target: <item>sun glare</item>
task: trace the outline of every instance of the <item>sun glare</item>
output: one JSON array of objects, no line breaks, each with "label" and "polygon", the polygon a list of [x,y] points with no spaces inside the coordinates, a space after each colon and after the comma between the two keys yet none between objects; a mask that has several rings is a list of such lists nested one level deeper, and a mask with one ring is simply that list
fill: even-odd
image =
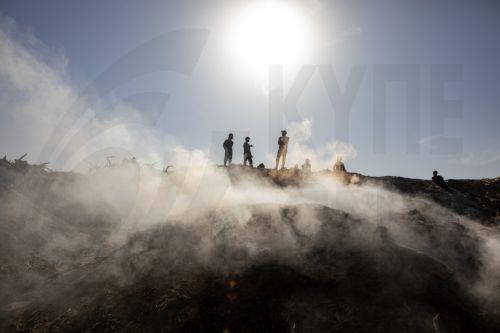
[{"label": "sun glare", "polygon": [[298,9],[292,7],[286,3],[269,1],[271,2],[255,3],[242,8],[240,13],[234,16],[230,29],[229,48],[234,61],[241,69],[260,72],[267,70],[269,64],[296,65],[303,62],[307,51],[310,38],[305,18],[301,14]]}]

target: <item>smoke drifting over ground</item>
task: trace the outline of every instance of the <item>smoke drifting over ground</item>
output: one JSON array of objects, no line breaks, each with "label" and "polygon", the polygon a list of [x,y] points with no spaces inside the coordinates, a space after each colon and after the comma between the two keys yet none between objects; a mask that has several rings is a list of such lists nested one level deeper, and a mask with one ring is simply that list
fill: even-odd
[{"label": "smoke drifting over ground", "polygon": [[[317,147],[311,146],[310,140],[312,136],[312,128],[313,122],[309,119],[304,119],[303,121],[290,124],[288,134],[292,139],[289,144],[287,158],[290,165],[303,163],[304,159],[308,157],[315,169],[331,169],[337,157],[341,157],[345,162],[353,159],[356,157],[357,153],[354,147],[350,144],[337,140]],[[270,155],[267,158],[269,165],[274,165],[276,156]]]},{"label": "smoke drifting over ground", "polygon": [[[2,103],[2,148],[10,155],[24,150],[37,157],[40,142],[46,142],[67,110],[85,115],[48,151],[55,170],[81,168],[85,173],[47,172],[31,168],[21,170],[3,164],[0,170],[0,320],[3,330],[79,331],[134,330],[222,331],[226,326],[254,330],[302,331],[323,330],[367,331],[392,325],[393,331],[402,331],[406,320],[415,331],[451,330],[464,331],[482,324],[487,331],[498,322],[500,299],[500,241],[497,218],[487,222],[436,203],[441,198],[461,201],[466,192],[447,193],[428,182],[423,185],[438,198],[405,194],[385,186],[384,180],[366,178],[359,184],[343,184],[329,172],[301,176],[300,186],[277,186],[271,175],[244,168],[218,168],[203,152],[180,149],[173,138],[158,137],[155,132],[144,135],[121,125],[122,116],[140,123],[143,115],[131,105],[121,102],[110,108],[80,100],[64,78],[64,57],[60,57],[58,71],[34,55],[35,38],[17,42],[15,24],[4,19],[0,31],[0,96]],[[310,149],[311,121],[291,125],[288,164],[310,159],[315,169],[331,168],[333,157],[356,158],[354,147],[340,142]],[[129,160],[88,172],[92,157],[104,157],[111,146],[127,147],[119,157],[130,157],[126,154],[147,146],[140,160],[164,160],[158,152],[169,150],[168,162],[176,166],[167,173]],[[417,180],[408,180],[402,186],[412,187]],[[224,280],[232,281],[226,291]],[[394,322],[391,314],[402,320]],[[198,321],[209,327],[196,326]]]},{"label": "smoke drifting over ground", "polygon": [[[200,287],[193,280],[205,275],[238,276],[243,284],[245,274],[270,263],[275,267],[289,267],[299,274],[327,280],[357,271],[368,285],[358,287],[367,289],[374,278],[383,280],[382,288],[412,303],[407,293],[428,293],[434,284],[445,283],[446,294],[432,297],[452,297],[441,301],[470,303],[494,317],[499,299],[499,239],[496,227],[488,227],[421,197],[412,197],[386,189],[374,180],[366,180],[360,185],[344,185],[329,174],[313,174],[300,186],[281,187],[274,184],[271,177],[237,166],[229,170],[213,167],[199,152],[193,159],[193,165],[165,174],[151,168],[130,163],[99,169],[88,175],[52,172],[2,170],[2,231],[2,317],[10,324],[15,316],[25,316],[34,309],[62,314],[69,307],[79,308],[99,295],[102,286],[127,290],[145,284],[159,287],[160,281],[174,287],[185,283],[195,290]],[[433,310],[444,316],[441,325],[447,327],[455,314],[438,307]],[[379,270],[392,272],[397,269],[396,277],[391,278],[375,273]],[[299,311],[297,302],[290,300],[286,311]],[[301,296],[301,302],[314,302],[316,296],[305,299]],[[273,279],[272,273],[263,273],[262,279]],[[423,316],[436,315],[419,308]],[[365,264],[376,272],[364,272]],[[434,274],[440,275],[441,282],[434,281]]]}]

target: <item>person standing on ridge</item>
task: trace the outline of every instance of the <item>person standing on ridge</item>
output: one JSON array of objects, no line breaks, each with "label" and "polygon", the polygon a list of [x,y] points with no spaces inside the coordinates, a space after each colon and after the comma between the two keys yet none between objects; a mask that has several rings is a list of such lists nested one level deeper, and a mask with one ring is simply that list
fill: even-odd
[{"label": "person standing on ridge", "polygon": [[233,143],[232,138],[233,140],[233,134],[231,133],[229,133],[228,137],[229,138],[224,141],[223,146],[225,152],[224,159],[224,165],[225,167],[227,163],[231,164],[232,160],[232,153],[233,153],[232,149]]},{"label": "person standing on ridge", "polygon": [[246,166],[248,160],[250,167],[253,167],[253,161],[252,159],[253,157],[251,153],[251,147],[253,147],[253,145],[249,144],[250,138],[251,137],[246,137],[245,139],[245,143],[243,144],[244,154],[244,165]]},{"label": "person standing on ridge", "polygon": [[282,135],[283,136],[279,137],[278,142],[279,147],[276,159],[276,164],[275,168],[277,171],[279,163],[281,157],[282,160],[281,167],[282,170],[284,167],[286,158],[287,150],[289,139],[290,138],[285,135],[287,134],[286,130],[281,130]]}]

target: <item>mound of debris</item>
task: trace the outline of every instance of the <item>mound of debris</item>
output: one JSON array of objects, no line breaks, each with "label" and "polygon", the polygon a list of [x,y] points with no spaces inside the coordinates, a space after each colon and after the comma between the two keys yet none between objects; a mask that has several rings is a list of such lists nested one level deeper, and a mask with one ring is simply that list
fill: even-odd
[{"label": "mound of debris", "polygon": [[[500,326],[500,314],[475,295],[472,287],[482,275],[484,245],[479,236],[460,223],[461,216],[474,217],[488,229],[498,220],[498,179],[448,181],[454,192],[445,191],[427,181],[389,177],[375,178],[351,174],[359,179],[346,187],[373,184],[409,195],[416,203],[408,203],[408,209],[387,216],[387,221],[377,221],[322,205],[310,203],[291,205],[261,204],[215,209],[205,215],[195,215],[190,221],[176,220],[121,232],[122,240],[110,241],[120,228],[121,212],[101,198],[102,194],[88,186],[90,176],[36,169],[19,170],[10,164],[0,169],[0,330],[23,332],[247,332],[263,331],[284,332],[402,332],[496,332]],[[282,174],[256,169],[250,171],[279,186],[291,185]],[[314,175],[301,175],[293,186],[314,181]],[[438,215],[430,207],[436,203],[440,206]],[[124,188],[118,186],[109,191],[124,192]],[[126,171],[132,176],[136,170],[131,167]],[[239,173],[231,177],[247,177]],[[75,193],[63,190],[78,189]]]},{"label": "mound of debris", "polygon": [[[455,332],[494,331],[499,319],[485,314],[456,279],[452,271],[439,261],[419,252],[395,244],[382,229],[367,233],[365,223],[338,211],[319,206],[312,208],[322,222],[321,231],[312,237],[300,233],[297,228],[300,207],[280,207],[278,220],[272,218],[273,207],[256,207],[247,231],[251,234],[274,235],[270,230],[277,228],[284,234],[292,235],[297,247],[285,245],[277,251],[269,251],[270,243],[278,241],[271,236],[260,239],[257,254],[252,254],[246,247],[230,242],[237,230],[213,230],[212,258],[204,263],[194,253],[202,234],[194,228],[187,229],[177,226],[162,226],[134,235],[125,246],[89,263],[81,262],[71,269],[58,272],[55,263],[39,262],[39,266],[30,269],[45,270],[44,288],[32,294],[17,295],[18,299],[10,303],[2,319],[6,330],[53,332],[91,331],[96,332],[138,332],[177,331],[181,332],[262,331],[294,331],[399,332],[406,330],[417,332],[451,331]],[[473,241],[464,251],[474,251]],[[192,241],[179,244],[180,239]],[[84,260],[84,255],[74,260]]]},{"label": "mound of debris", "polygon": [[468,179],[450,179],[446,181],[448,188],[444,189],[436,185],[430,180],[411,179],[399,177],[370,177],[358,175],[360,181],[374,184],[409,195],[430,200],[450,209],[458,214],[467,216],[485,224],[494,225],[500,225],[500,177],[489,179],[480,179],[476,180]]},{"label": "mound of debris", "polygon": [[304,172],[298,169],[287,169],[281,170],[250,168],[236,165],[227,169],[232,181],[237,181],[250,174],[260,176],[279,186],[300,186],[311,181],[315,181],[315,175],[328,175],[347,185],[355,185],[371,184],[417,198],[426,199],[437,203],[442,206],[450,209],[458,214],[466,216],[488,225],[500,225],[500,177],[489,179],[450,179],[446,181],[448,187],[444,189],[438,186],[431,180],[414,179],[390,176],[378,177],[366,176],[358,173],[342,172],[333,172],[326,170],[316,173]]}]

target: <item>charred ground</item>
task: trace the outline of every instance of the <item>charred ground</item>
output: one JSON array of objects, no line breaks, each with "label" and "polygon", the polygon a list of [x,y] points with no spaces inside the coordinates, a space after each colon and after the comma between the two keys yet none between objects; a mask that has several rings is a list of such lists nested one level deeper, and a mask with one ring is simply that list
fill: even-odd
[{"label": "charred ground", "polygon": [[[445,191],[429,181],[394,177],[375,178],[356,175],[356,186],[374,185],[407,195],[418,203],[403,212],[386,215],[387,220],[374,223],[363,216],[313,203],[283,205],[269,204],[253,204],[243,208],[248,215],[245,225],[238,224],[241,207],[221,208],[193,218],[193,223],[171,221],[121,233],[119,229],[120,221],[127,212],[118,211],[95,192],[83,202],[80,196],[68,196],[67,188],[91,191],[86,185],[90,176],[8,165],[0,168],[0,320],[2,331],[36,332],[225,332],[281,331],[286,332],[445,332],[496,331],[500,324],[500,315],[470,289],[483,274],[482,240],[459,222],[460,218],[471,218],[482,228],[497,232],[499,212],[500,179],[448,181],[452,191]],[[228,171],[234,183],[249,172],[276,186],[300,186],[309,181],[306,177],[263,170],[243,171],[237,167]],[[431,205],[436,205],[448,215],[429,214]],[[314,233],[303,226],[310,219],[318,226]],[[121,242],[109,242],[118,231],[125,237]],[[411,235],[412,241],[405,242],[405,235]]]}]

